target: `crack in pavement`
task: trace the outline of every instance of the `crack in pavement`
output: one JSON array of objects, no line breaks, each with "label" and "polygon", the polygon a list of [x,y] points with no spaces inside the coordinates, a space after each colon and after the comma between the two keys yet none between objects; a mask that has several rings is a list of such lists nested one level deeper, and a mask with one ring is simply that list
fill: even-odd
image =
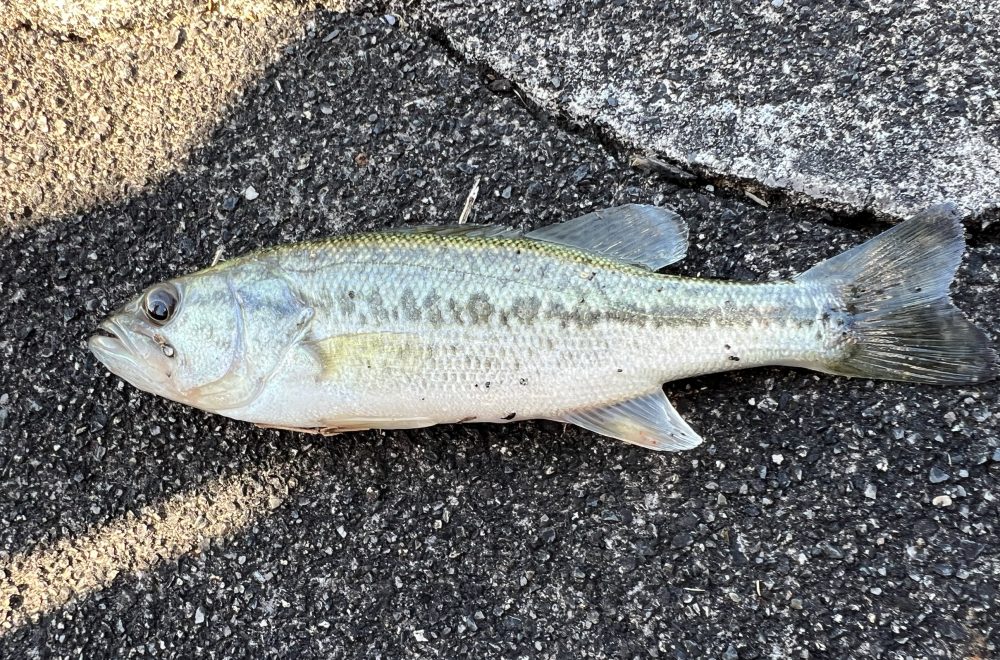
[{"label": "crack in pavement", "polygon": [[[161,559],[152,527],[140,538],[141,560],[156,565],[146,574],[130,559],[102,566],[97,576],[43,570],[46,563],[88,565],[80,544],[101,548],[146,513],[178,512],[177,527],[198,530],[204,515],[218,516],[217,485],[181,492],[224,471],[251,475],[307,438],[261,431],[162,401],[119,384],[82,352],[81,336],[128,290],[210,260],[220,244],[232,255],[258,246],[336,233],[455,218],[473,180],[483,180],[473,222],[545,223],[601,204],[656,200],[676,206],[693,224],[692,254],[675,273],[754,280],[786,274],[851,245],[854,237],[782,210],[762,208],[637,174],[597,144],[524,112],[510,93],[489,91],[466,62],[448,57],[425,33],[386,22],[327,15],[243,96],[185,167],[124,201],[0,236],[10,278],[0,351],[16,368],[0,371],[0,403],[11,442],[0,443],[7,498],[0,498],[9,555],[0,556],[0,620],[9,604],[50,613],[2,638],[0,655],[56,654],[73,647],[116,657],[131,647],[176,657],[235,648],[295,649],[303,657],[369,655],[531,655],[535,641],[579,655],[664,653],[690,638],[709,656],[754,653],[843,652],[877,645],[890,625],[907,627],[899,652],[928,647],[962,656],[962,641],[941,635],[933,613],[967,606],[987,639],[993,530],[988,498],[996,424],[991,387],[951,391],[857,382],[780,370],[698,379],[671,388],[691,423],[717,439],[699,456],[648,456],[546,423],[488,429],[462,427],[345,437],[309,453],[308,488],[270,515],[256,475],[235,506],[252,510],[255,522],[227,513],[229,539],[204,551],[206,535],[188,536]],[[995,327],[995,248],[971,256],[959,299],[986,327]],[[967,540],[989,548],[981,559],[946,559],[969,576],[930,583],[935,548],[960,548]],[[944,486],[926,484],[927,469],[941,461],[954,476]],[[885,593],[878,626],[865,620],[875,585]],[[926,495],[948,492],[957,500],[949,509],[928,506]],[[927,540],[928,563],[905,554],[918,536]],[[54,572],[65,590],[12,588],[49,579]],[[465,618],[477,622],[480,633],[446,634]],[[614,622],[580,617],[579,612],[606,613],[614,605]],[[887,568],[888,577],[849,570],[859,565]],[[795,636],[806,617],[816,625],[807,640]],[[253,579],[257,568],[276,573],[266,584]],[[833,546],[843,559],[825,557],[819,548]],[[193,551],[175,566],[169,556]]]},{"label": "crack in pavement", "polygon": [[[654,166],[649,169],[665,182],[693,189],[711,186],[708,191],[723,197],[746,198],[762,206],[817,213],[819,221],[834,227],[843,227],[874,233],[884,230],[900,218],[877,211],[868,198],[859,208],[831,199],[812,197],[806,193],[788,188],[771,186],[759,180],[725,174],[705,166],[682,162],[653,148],[631,143],[598,116],[574,115],[570,109],[555,101],[551,108],[535,98],[523,83],[501,72],[486,58],[476,59],[468,55],[453,39],[446,26],[420,10],[429,3],[417,0],[399,7],[397,3],[389,3],[389,7],[395,7],[437,44],[458,64],[476,71],[485,82],[484,87],[495,95],[514,95],[536,120],[554,125],[559,129],[597,143],[622,164],[635,160],[654,161]],[[1000,238],[1000,208],[992,208],[966,217],[970,245],[979,245],[997,242]]]}]

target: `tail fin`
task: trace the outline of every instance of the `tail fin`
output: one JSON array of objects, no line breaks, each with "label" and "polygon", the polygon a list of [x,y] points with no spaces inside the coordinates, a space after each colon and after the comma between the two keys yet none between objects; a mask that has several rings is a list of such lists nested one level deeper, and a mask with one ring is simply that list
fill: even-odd
[{"label": "tail fin", "polygon": [[964,234],[955,205],[947,204],[929,208],[865,243],[819,264],[795,279],[829,285],[841,301],[839,311],[844,314],[847,341],[844,353],[836,362],[824,364],[824,370],[840,375],[930,383],[982,382],[997,377],[997,357],[983,332],[969,322],[951,302],[948,291],[965,249]]}]

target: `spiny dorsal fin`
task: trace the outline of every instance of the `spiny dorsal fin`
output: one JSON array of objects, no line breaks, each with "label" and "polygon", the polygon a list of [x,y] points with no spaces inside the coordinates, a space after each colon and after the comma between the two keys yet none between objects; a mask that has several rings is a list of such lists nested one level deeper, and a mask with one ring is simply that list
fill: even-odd
[{"label": "spiny dorsal fin", "polygon": [[630,204],[596,211],[565,222],[544,227],[530,232],[526,236],[532,239],[569,246],[595,253],[616,260],[657,270],[683,259],[686,253],[688,240],[688,227],[679,215],[666,209],[649,205]]},{"label": "spiny dorsal fin", "polygon": [[461,224],[449,224],[447,225],[420,225],[404,227],[388,230],[388,233],[415,234],[430,234],[449,237],[492,237],[515,238],[522,236],[521,232],[508,227],[495,225]]},{"label": "spiny dorsal fin", "polygon": [[563,416],[558,420],[585,428],[599,434],[658,451],[676,451],[689,449],[699,445],[703,440],[680,416],[668,401],[661,389],[645,395],[609,406],[578,411]]}]

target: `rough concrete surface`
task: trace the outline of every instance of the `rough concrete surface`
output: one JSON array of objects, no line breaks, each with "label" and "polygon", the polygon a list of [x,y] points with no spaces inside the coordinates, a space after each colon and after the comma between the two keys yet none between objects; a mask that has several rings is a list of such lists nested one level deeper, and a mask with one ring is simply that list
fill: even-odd
[{"label": "rough concrete surface", "polygon": [[488,0],[481,2],[431,0],[420,3],[420,12],[457,51],[518,84],[522,92],[547,109],[565,114],[572,121],[598,128],[629,147],[666,158],[696,173],[761,191],[789,193],[801,201],[825,200],[836,208],[900,217],[949,198],[974,215],[996,220],[1000,201],[1000,12],[998,5],[967,0],[947,3],[881,1],[783,0],[743,3],[676,0],[664,2]]},{"label": "rough concrete surface", "polygon": [[[116,201],[178,168],[193,147],[203,141],[230,101],[262,75],[264,68],[280,54],[280,47],[301,29],[303,8],[291,3],[233,3],[224,11],[200,11],[190,2],[159,3],[103,2],[76,3],[16,3],[2,11],[20,20],[0,35],[0,60],[5,66],[0,81],[0,170],[5,178],[0,190],[0,219],[15,223],[85,209],[96,203]],[[242,11],[251,18],[236,21]]]},{"label": "rough concrete surface", "polygon": [[299,14],[306,10],[322,6],[332,10],[342,10],[345,4],[345,0],[160,0],[156,2],[139,2],[135,0],[8,0],[0,14],[0,26],[44,31],[75,38],[90,38],[106,36],[124,31],[137,31],[159,27],[169,23],[182,24],[189,22],[194,18],[212,15],[228,19],[258,20],[275,16]]},{"label": "rough concrete surface", "polygon": [[[692,250],[671,272],[692,276],[757,280],[790,275],[883,229],[816,211],[769,209],[701,186],[687,187],[632,169],[604,144],[526,109],[518,97],[452,56],[438,40],[396,16],[320,14],[215,125],[210,137],[173,171],[129,197],[0,230],[0,535],[0,624],[0,657],[578,658],[991,657],[998,654],[1000,420],[997,383],[951,388],[850,380],[790,369],[766,369],[673,382],[666,392],[707,443],[690,453],[657,454],[554,423],[450,426],[323,438],[259,429],[142,394],[109,375],[86,350],[85,338],[102,316],[150,283],[256,247],[355,230],[455,220],[478,176],[481,189],[470,220],[533,227],[626,201],[672,205],[692,223]],[[251,486],[244,504],[256,514],[225,534],[197,513],[170,526],[209,529],[191,553],[143,567],[142,557],[88,591],[66,593],[93,538],[135,527],[121,521],[281,464],[290,494],[265,505]],[[980,235],[970,248],[955,287],[956,302],[996,341],[1000,320],[1000,245]],[[28,624],[22,608],[45,612]],[[123,541],[120,560],[139,552]]]}]

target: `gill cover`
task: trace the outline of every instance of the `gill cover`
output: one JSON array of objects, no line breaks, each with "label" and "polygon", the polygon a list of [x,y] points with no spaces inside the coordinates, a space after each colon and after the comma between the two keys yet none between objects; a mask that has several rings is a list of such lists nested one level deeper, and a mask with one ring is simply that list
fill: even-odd
[{"label": "gill cover", "polygon": [[194,388],[186,394],[200,408],[217,411],[245,406],[258,396],[271,375],[279,368],[293,346],[303,338],[314,315],[313,308],[303,303],[295,294],[288,281],[267,264],[244,263],[220,271],[232,296],[235,332],[231,363],[228,370],[219,378]]}]

